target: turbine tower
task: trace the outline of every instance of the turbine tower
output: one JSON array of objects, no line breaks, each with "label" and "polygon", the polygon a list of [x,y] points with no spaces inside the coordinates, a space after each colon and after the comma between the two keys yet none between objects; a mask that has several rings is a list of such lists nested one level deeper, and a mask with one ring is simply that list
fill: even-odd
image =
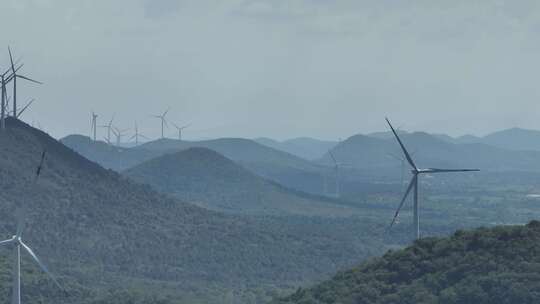
[{"label": "turbine tower", "polygon": [[13,117],[17,117],[17,78],[19,78],[38,84],[44,84],[40,82],[27,77],[22,75],[17,74],[17,70],[14,63],[11,51],[11,50],[8,46],[8,50],[10,58],[12,72],[13,82]]},{"label": "turbine tower", "polygon": [[153,117],[158,118],[161,120],[161,137],[163,140],[164,136],[164,128],[165,126],[169,127],[168,126],[165,116],[166,118],[167,113],[169,112],[170,108],[168,108],[163,114],[159,115],[152,115]]},{"label": "turbine tower", "polygon": [[174,127],[178,130],[178,139],[181,140],[182,140],[182,131],[187,128],[191,126],[191,124],[188,124],[181,127],[173,123],[172,123]]},{"label": "turbine tower", "polygon": [[407,161],[412,168],[411,172],[413,176],[401,201],[395,213],[391,223],[390,228],[394,225],[401,209],[406,199],[413,188],[414,188],[414,226],[416,239],[420,239],[419,213],[418,194],[418,182],[420,175],[425,174],[443,173],[462,172],[468,172],[481,171],[478,169],[448,169],[432,168],[422,169],[417,167],[403,143],[395,130],[391,124],[388,118],[385,118],[387,122],[402,150]]}]

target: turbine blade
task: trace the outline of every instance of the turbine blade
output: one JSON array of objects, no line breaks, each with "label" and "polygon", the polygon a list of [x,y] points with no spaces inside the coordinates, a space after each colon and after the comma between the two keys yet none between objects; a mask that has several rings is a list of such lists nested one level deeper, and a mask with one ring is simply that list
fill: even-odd
[{"label": "turbine blade", "polygon": [[0,246],[2,245],[9,244],[13,242],[13,239],[7,239],[9,240],[0,241]]},{"label": "turbine blade", "polygon": [[388,118],[386,118],[386,120],[396,138],[400,146],[404,153],[407,160],[411,166],[415,169],[417,169],[416,165],[415,164],[404,145],[399,137],[397,133],[391,124]]},{"label": "turbine blade", "polygon": [[14,74],[15,72],[14,63],[11,50],[9,46],[8,45],[8,50],[10,59],[11,65],[13,72]]},{"label": "turbine blade", "polygon": [[36,99],[33,99],[29,101],[19,112],[17,116],[17,118],[21,117],[21,116],[24,112],[35,100]]},{"label": "turbine blade", "polygon": [[48,269],[45,265],[37,256],[33,251],[31,248],[21,241],[20,243],[23,247],[31,256],[38,264],[41,268],[51,279],[58,287],[59,289],[64,290],[62,286],[60,284]]},{"label": "turbine blade", "polygon": [[43,84],[43,83],[32,79],[25,76],[19,75],[17,74],[15,77],[21,78],[31,82],[33,82],[37,84]]},{"label": "turbine blade", "polygon": [[426,173],[437,173],[454,172],[477,172],[481,170],[477,169],[444,169],[434,168],[430,168],[426,170]]},{"label": "turbine blade", "polygon": [[406,191],[396,211],[391,223],[389,227],[389,229],[391,229],[395,223],[396,220],[402,207],[403,207],[405,201],[412,189],[415,183],[417,183],[417,175],[414,175],[410,182]]},{"label": "turbine blade", "polygon": [[37,180],[40,176],[42,170],[46,155],[46,150],[43,150],[41,155],[40,162],[36,170],[35,182],[36,181],[37,183]]}]

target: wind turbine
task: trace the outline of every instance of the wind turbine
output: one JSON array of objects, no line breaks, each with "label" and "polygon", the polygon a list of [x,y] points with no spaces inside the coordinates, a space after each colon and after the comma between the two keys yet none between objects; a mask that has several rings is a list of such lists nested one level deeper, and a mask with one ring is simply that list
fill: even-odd
[{"label": "wind turbine", "polygon": [[177,125],[173,123],[172,123],[174,127],[178,130],[178,139],[181,140],[182,140],[182,131],[192,125],[190,124],[185,125],[181,127],[180,127]]},{"label": "wind turbine", "polygon": [[[10,74],[13,69],[13,65],[12,68],[8,69],[7,71],[0,75],[1,87],[1,93],[0,91],[1,96],[0,123],[0,127],[5,130],[5,119],[7,114],[6,111],[8,104],[7,90],[6,89],[7,84],[15,78],[14,74]],[[18,71],[23,65],[24,64],[20,64],[14,71]]]},{"label": "wind turbine", "polygon": [[91,127],[91,131],[93,134],[93,140],[96,141],[97,133],[97,121],[98,115],[96,114],[92,111],[91,116],[92,114]]},{"label": "wind turbine", "polygon": [[165,118],[170,109],[169,107],[163,114],[159,115],[152,115],[153,117],[158,118],[161,120],[161,137],[163,140],[164,136],[164,128],[165,126],[169,127],[168,126],[167,122]]},{"label": "wind turbine", "polygon": [[27,77],[22,75],[17,74],[17,70],[14,63],[10,47],[8,45],[8,50],[10,58],[12,72],[13,78],[13,116],[17,118],[17,78],[19,78],[38,84],[44,84],[40,82]]},{"label": "wind turbine", "polygon": [[329,150],[328,152],[330,156],[333,161],[334,165],[335,177],[335,195],[338,199],[340,196],[340,176],[339,172],[340,168],[341,167],[349,164],[341,163],[337,162],[337,161],[332,152]]},{"label": "wind turbine", "polygon": [[100,127],[105,128],[107,128],[107,136],[106,140],[109,145],[111,142],[111,131],[113,130],[113,126],[112,124],[114,120],[115,116],[115,114],[113,114],[108,124],[106,125],[100,125]]},{"label": "wind turbine", "polygon": [[[28,245],[23,242],[22,238],[22,234],[24,230],[24,211],[19,210],[17,217],[17,227],[16,234],[9,239],[0,242],[0,246],[13,246],[15,253],[15,260],[13,266],[13,268],[12,304],[21,304],[21,273],[20,269],[21,259],[21,250],[26,251],[39,266],[60,289],[65,292],[63,288],[45,265]],[[41,155],[41,159],[35,175],[34,184],[36,183],[40,175],[45,157],[45,151],[43,151]]]},{"label": "wind turbine", "polygon": [[129,140],[135,139],[135,145],[138,145],[139,143],[139,137],[141,137],[147,139],[149,138],[143,135],[144,134],[139,133],[137,122],[135,120],[135,133]]},{"label": "wind turbine", "polygon": [[121,143],[121,138],[127,134],[125,133],[129,130],[127,129],[119,129],[115,127],[113,127],[112,131],[116,137],[116,143],[119,148]]},{"label": "wind turbine", "polygon": [[407,161],[412,168],[411,172],[413,176],[401,201],[397,209],[390,225],[390,229],[394,225],[401,209],[406,199],[413,188],[414,188],[414,225],[416,236],[416,240],[420,238],[419,216],[418,193],[418,180],[420,175],[425,174],[443,173],[462,172],[468,172],[481,171],[478,169],[447,169],[433,168],[421,169],[417,167],[403,143],[395,130],[387,117],[386,120],[401,148]]}]

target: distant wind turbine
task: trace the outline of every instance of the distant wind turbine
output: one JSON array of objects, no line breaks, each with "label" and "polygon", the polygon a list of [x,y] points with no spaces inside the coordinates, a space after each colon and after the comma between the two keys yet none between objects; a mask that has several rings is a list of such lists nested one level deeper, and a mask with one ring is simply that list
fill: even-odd
[{"label": "distant wind turbine", "polygon": [[113,124],[112,126],[115,116],[115,114],[113,114],[108,124],[106,125],[102,125],[99,127],[106,128],[107,128],[107,135],[106,139],[107,143],[111,144],[111,133],[113,129]]},{"label": "distant wind turbine", "polygon": [[[8,107],[9,100],[7,96],[7,91],[6,87],[8,83],[15,79],[15,74],[13,74],[13,66],[8,70],[0,75],[1,86],[0,95],[1,93],[0,126],[1,129],[5,129],[5,117],[9,114]],[[15,70],[15,72],[19,70],[24,64],[20,64]]]},{"label": "distant wind turbine", "polygon": [[178,139],[181,140],[182,140],[182,134],[183,130],[191,126],[191,124],[188,124],[181,127],[173,123],[172,123],[174,127],[178,130]]},{"label": "distant wind turbine", "polygon": [[124,137],[125,136],[128,129],[119,129],[115,127],[113,127],[112,131],[114,134],[116,138],[116,145],[119,146],[120,146],[122,137]]},{"label": "distant wind turbine", "polygon": [[159,115],[152,115],[153,117],[158,118],[161,120],[161,137],[162,139],[165,138],[164,135],[164,127],[166,126],[168,127],[167,121],[166,118],[165,118],[170,109],[169,107],[163,114]]},{"label": "distant wind turbine", "polygon": [[139,137],[146,139],[148,139],[149,138],[145,136],[139,132],[138,126],[137,122],[135,122],[135,126],[134,131],[135,129],[135,134],[130,138],[128,139],[131,140],[135,139],[135,145],[138,145],[139,143]]},{"label": "distant wind turbine", "polygon": [[23,79],[37,84],[43,84],[43,83],[32,79],[22,75],[17,74],[17,70],[14,63],[11,51],[11,50],[8,46],[8,51],[9,53],[12,71],[13,79],[13,117],[18,117],[17,112],[17,78]]},{"label": "distant wind turbine", "polygon": [[397,133],[391,124],[387,117],[386,120],[401,148],[407,161],[412,168],[411,173],[412,171],[413,176],[401,201],[397,209],[390,225],[390,229],[394,225],[401,209],[406,199],[413,188],[414,188],[414,224],[416,239],[420,239],[419,213],[418,196],[418,180],[420,175],[425,174],[439,173],[458,172],[468,172],[479,171],[479,169],[447,169],[433,168],[421,169],[416,166],[414,162]]},{"label": "distant wind turbine", "polygon": [[329,150],[328,152],[330,156],[333,161],[334,165],[335,179],[335,195],[338,199],[340,197],[340,193],[341,189],[340,184],[340,167],[346,166],[349,164],[341,163],[337,162],[337,161],[332,152]]}]

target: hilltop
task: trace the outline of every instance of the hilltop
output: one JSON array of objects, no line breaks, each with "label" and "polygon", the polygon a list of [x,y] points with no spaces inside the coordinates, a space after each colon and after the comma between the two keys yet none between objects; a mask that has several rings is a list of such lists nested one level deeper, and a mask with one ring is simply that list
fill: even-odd
[{"label": "hilltop", "polygon": [[482,304],[509,303],[538,303],[540,297],[540,222],[534,221],[525,226],[501,226],[489,229],[483,228],[470,231],[458,231],[453,236],[445,238],[428,238],[417,241],[411,246],[402,250],[390,251],[380,258],[373,259],[351,270],[340,273],[330,280],[309,289],[300,289],[292,295],[274,302],[283,304],[310,303],[314,304],[331,303],[412,303],[478,303]]},{"label": "hilltop", "polygon": [[358,211],[319,197],[305,195],[285,188],[273,182],[264,179],[218,153],[209,149],[197,147],[161,156],[145,162],[123,172],[127,176],[136,181],[150,185],[161,192],[173,195],[185,201],[194,203],[210,209],[228,212],[250,214],[267,214],[282,215],[287,214],[333,216],[350,216]]}]

